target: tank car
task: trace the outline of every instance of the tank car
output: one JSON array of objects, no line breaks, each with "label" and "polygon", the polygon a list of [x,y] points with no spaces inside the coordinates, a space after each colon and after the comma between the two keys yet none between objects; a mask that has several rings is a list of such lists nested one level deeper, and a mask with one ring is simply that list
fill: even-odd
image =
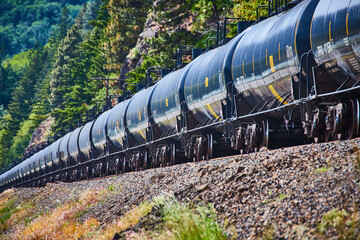
[{"label": "tank car", "polygon": [[170,73],[149,87],[139,92],[82,126],[69,133],[51,145],[0,176],[1,189],[17,186],[41,186],[47,182],[58,181],[69,181],[161,166],[172,165],[181,158],[196,160],[212,158],[215,150],[223,146],[239,151],[252,151],[262,147],[276,146],[281,138],[293,143],[295,138],[304,141],[316,141],[356,137],[359,133],[360,115],[359,93],[360,89],[360,27],[360,0],[329,1],[325,0],[291,1],[280,9],[272,9],[273,1],[269,1],[269,18],[252,25],[224,45],[206,51],[186,66]]}]

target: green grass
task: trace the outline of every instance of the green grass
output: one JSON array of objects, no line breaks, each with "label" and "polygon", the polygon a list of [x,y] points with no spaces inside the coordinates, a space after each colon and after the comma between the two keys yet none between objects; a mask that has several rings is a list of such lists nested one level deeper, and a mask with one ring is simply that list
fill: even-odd
[{"label": "green grass", "polygon": [[322,219],[319,223],[317,229],[319,233],[323,235],[330,229],[335,230],[338,235],[338,239],[360,239],[360,218],[358,210],[354,211],[354,213],[350,214],[344,210],[334,209],[323,215]]},{"label": "green grass", "polygon": [[314,170],[309,174],[312,175],[318,173],[324,173],[330,171],[334,169],[332,166],[328,166],[330,167],[322,167]]},{"label": "green grass", "polygon": [[7,201],[0,209],[0,223],[3,224],[8,220],[15,211],[16,207],[15,202],[17,198],[15,197]]},{"label": "green grass", "polygon": [[227,236],[224,230],[217,221],[217,216],[215,211],[213,205],[200,205],[194,206],[189,203],[180,203],[173,197],[160,197],[154,200],[156,205],[160,205],[162,218],[164,222],[164,227],[157,238],[162,240],[165,236],[170,234],[170,239],[191,239],[206,240],[217,239],[215,240],[227,239]]}]

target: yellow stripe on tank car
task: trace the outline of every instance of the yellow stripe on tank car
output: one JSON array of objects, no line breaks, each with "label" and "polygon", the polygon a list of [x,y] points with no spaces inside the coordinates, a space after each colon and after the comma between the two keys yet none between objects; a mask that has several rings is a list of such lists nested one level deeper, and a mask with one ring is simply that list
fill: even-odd
[{"label": "yellow stripe on tank car", "polygon": [[138,114],[139,118],[139,121],[141,121],[141,113],[140,109]]},{"label": "yellow stripe on tank car", "polygon": [[346,18],[346,30],[348,36],[349,34],[349,28],[348,23],[349,13],[347,13]]},{"label": "yellow stripe on tank car", "polygon": [[279,51],[278,53],[279,57],[279,61],[281,61],[281,46],[279,41],[279,47],[278,45]]},{"label": "yellow stripe on tank car", "polygon": [[331,21],[329,21],[329,41],[331,42],[332,41],[331,30]]},{"label": "yellow stripe on tank car", "polygon": [[166,107],[168,107],[168,98],[166,98]]},{"label": "yellow stripe on tank car", "polygon": [[268,49],[266,49],[266,66],[268,66],[268,55],[267,57],[268,53]]},{"label": "yellow stripe on tank car", "polygon": [[273,55],[272,55],[268,57],[270,58],[269,59],[271,70],[273,73],[276,71],[274,64],[274,62]]},{"label": "yellow stripe on tank car", "polygon": [[211,107],[210,104],[207,104],[207,106],[210,111],[217,120],[218,118],[220,122],[221,120],[222,119],[218,117],[218,116]]},{"label": "yellow stripe on tank car", "polygon": [[295,50],[296,56],[298,54],[297,50],[297,46],[296,42],[297,38],[297,32],[299,24],[300,18],[300,16],[297,22],[295,30],[294,43]]},{"label": "yellow stripe on tank car", "polygon": [[208,83],[209,80],[208,77],[206,77],[205,82],[205,87],[208,87],[209,84]]},{"label": "yellow stripe on tank car", "polygon": [[244,61],[243,59],[242,66],[243,75],[245,75],[244,68]]},{"label": "yellow stripe on tank car", "polygon": [[253,54],[252,63],[253,71],[255,71],[254,57],[254,52]]},{"label": "yellow stripe on tank car", "polygon": [[277,99],[285,105],[289,104],[285,101],[284,100],[277,92],[274,88],[273,85],[269,85],[269,88],[270,90],[274,95]]},{"label": "yellow stripe on tank car", "polygon": [[315,14],[313,14],[310,27],[310,41],[311,49],[313,49],[312,42],[312,30],[313,22]]},{"label": "yellow stripe on tank car", "polygon": [[142,132],[140,131],[138,131],[142,137],[146,140],[146,138]]}]

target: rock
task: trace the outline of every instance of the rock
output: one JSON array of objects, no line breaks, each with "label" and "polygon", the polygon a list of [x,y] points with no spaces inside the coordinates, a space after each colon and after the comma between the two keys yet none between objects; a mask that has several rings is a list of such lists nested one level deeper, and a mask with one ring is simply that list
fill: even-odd
[{"label": "rock", "polygon": [[201,192],[208,188],[209,185],[207,184],[203,184],[199,186],[197,186],[195,187],[198,192]]}]

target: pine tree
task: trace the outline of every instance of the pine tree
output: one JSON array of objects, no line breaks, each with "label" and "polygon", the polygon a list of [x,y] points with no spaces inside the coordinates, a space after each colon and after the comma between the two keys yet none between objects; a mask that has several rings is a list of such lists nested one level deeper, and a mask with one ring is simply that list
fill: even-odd
[{"label": "pine tree", "polygon": [[107,60],[107,64],[106,66],[108,70],[115,73],[120,69],[120,63],[122,63],[130,51],[135,45],[139,35],[142,32],[148,11],[152,5],[152,1],[148,0],[137,0],[133,1],[121,0],[116,1],[109,1],[108,7],[109,13],[111,17],[108,25],[105,31],[107,38],[103,45],[103,47],[106,53]]},{"label": "pine tree", "polygon": [[56,58],[52,72],[51,71],[50,84],[51,91],[50,98],[50,102],[53,108],[63,108],[65,94],[74,83],[74,81],[71,76],[72,61],[79,53],[78,45],[82,42],[82,32],[83,26],[86,7],[86,4],[84,4],[82,9],[79,14],[78,18],[76,19],[75,24],[71,27],[67,33],[66,37],[62,40],[59,46],[57,51]]},{"label": "pine tree", "polygon": [[16,80],[17,77],[15,73],[12,69],[11,65],[7,66],[6,68],[4,67],[1,58],[0,61],[0,105],[4,106],[6,109],[11,99],[11,93],[12,93],[15,86]]},{"label": "pine tree", "polygon": [[38,49],[31,51],[30,59],[30,63],[26,69],[24,76],[19,80],[18,85],[15,89],[12,94],[12,99],[9,105],[8,111],[3,118],[4,122],[3,128],[0,132],[0,166],[4,167],[14,160],[14,158],[10,158],[8,155],[10,149],[13,142],[14,137],[19,129],[22,122],[27,119],[31,111],[31,107],[34,103],[34,97],[37,90],[36,86],[37,86],[40,79],[43,79],[44,75],[44,66],[46,66],[47,51],[43,47],[39,47]]}]

